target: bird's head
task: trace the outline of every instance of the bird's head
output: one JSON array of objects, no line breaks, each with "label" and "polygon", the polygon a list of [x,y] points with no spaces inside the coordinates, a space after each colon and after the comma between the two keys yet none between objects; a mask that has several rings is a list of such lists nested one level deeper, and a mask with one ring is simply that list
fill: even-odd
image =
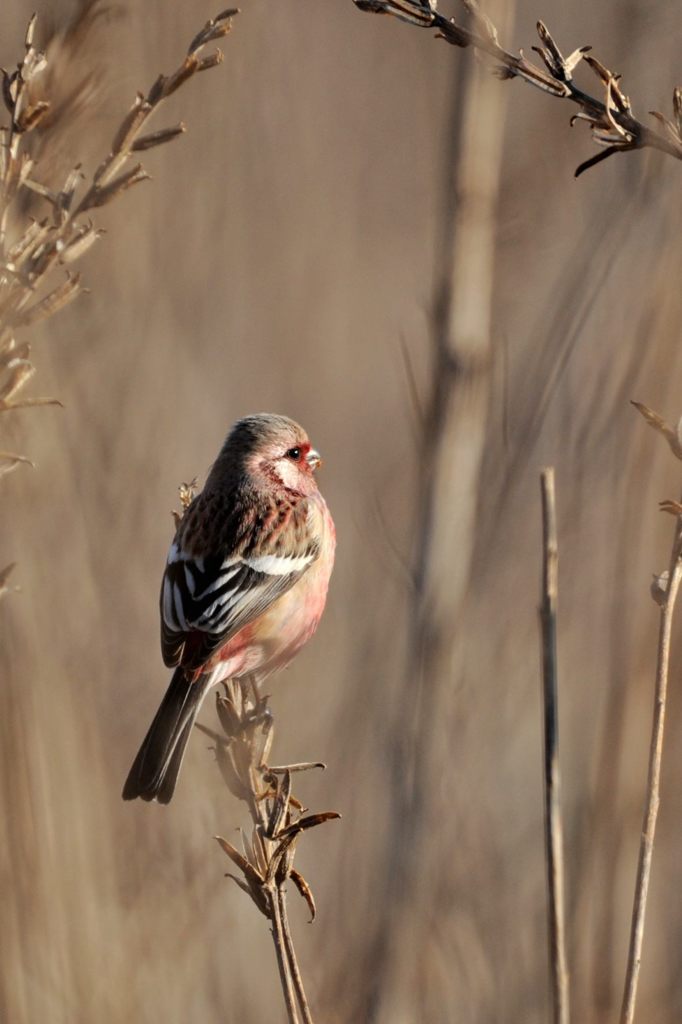
[{"label": "bird's head", "polygon": [[312,446],[307,434],[301,426],[289,418],[273,414],[257,414],[244,418],[236,423],[227,438],[223,451],[238,460],[243,468],[257,485],[281,487],[289,491],[304,495],[314,493],[317,489],[314,473],[321,463],[321,456]]}]

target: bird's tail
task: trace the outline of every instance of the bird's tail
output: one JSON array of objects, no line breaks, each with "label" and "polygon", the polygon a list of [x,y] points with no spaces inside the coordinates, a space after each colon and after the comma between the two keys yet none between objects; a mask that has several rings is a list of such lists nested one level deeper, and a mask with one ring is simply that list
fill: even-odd
[{"label": "bird's tail", "polygon": [[165,695],[130,770],[122,792],[123,800],[131,800],[139,797],[147,801],[155,800],[166,805],[172,797],[188,740],[196,717],[204,697],[211,685],[211,673],[204,674],[194,679],[188,677],[183,669],[179,666],[175,671]]}]

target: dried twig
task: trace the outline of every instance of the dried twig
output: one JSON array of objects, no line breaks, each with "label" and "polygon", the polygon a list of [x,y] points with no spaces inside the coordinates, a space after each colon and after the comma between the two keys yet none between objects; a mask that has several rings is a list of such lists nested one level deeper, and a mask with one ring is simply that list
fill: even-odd
[{"label": "dried twig", "polygon": [[[580,108],[570,121],[585,120],[591,128],[593,141],[603,148],[602,152],[581,163],[575,172],[576,177],[615,153],[636,149],[653,148],[682,160],[682,89],[676,88],[673,94],[673,116],[670,120],[657,111],[650,112],[658,123],[653,127],[645,125],[634,116],[629,97],[619,88],[620,75],[615,74],[593,56],[589,56],[590,46],[579,47],[565,58],[542,21],[538,21],[537,28],[542,47],[532,47],[542,59],[544,68],[528,60],[521,50],[518,56],[500,47],[496,28],[480,8],[477,0],[461,0],[469,16],[470,25],[461,25],[437,12],[435,0],[352,0],[363,11],[390,15],[418,27],[438,29],[438,37],[453,45],[464,48],[471,46],[493,58],[497,75],[502,79],[519,78],[557,98],[570,100]],[[603,101],[581,90],[573,80],[573,70],[584,59],[604,87],[605,96]]]},{"label": "dried twig", "polygon": [[227,874],[251,898],[260,912],[269,920],[290,1024],[298,1024],[300,1011],[304,1024],[312,1024],[313,1020],[304,989],[289,925],[286,898],[286,884],[290,877],[308,905],[312,921],[315,916],[315,905],[309,885],[293,865],[296,844],[301,833],[340,816],[335,811],[309,815],[292,793],[292,772],[325,766],[318,762],[270,768],[266,762],[274,735],[274,723],[266,698],[260,696],[254,682],[247,684],[231,681],[225,684],[225,695],[217,696],[217,709],[224,736],[202,726],[197,727],[212,738],[219,769],[230,791],[247,804],[253,827],[250,838],[242,834],[243,852],[223,838],[216,837],[220,846],[238,869],[241,876]]},{"label": "dried twig", "polygon": [[[682,578],[682,503],[674,501],[661,502],[661,510],[675,514],[676,519],[668,571],[656,580],[656,586],[651,590],[660,608],[660,617],[653,717],[649,756],[647,787],[636,878],[627,966],[620,1020],[622,1024],[633,1024],[641,959],[646,908],[657,819],[660,801],[660,783],[672,625],[676,599]],[[660,416],[639,403],[633,403],[652,426],[663,435],[678,458],[682,459],[682,451],[678,451],[673,441],[678,433],[667,426]]]},{"label": "dried twig", "polygon": [[558,695],[556,618],[558,589],[558,552],[554,476],[554,469],[550,466],[541,472],[543,543],[543,564],[540,614],[542,648],[544,715],[544,783],[545,837],[548,897],[548,931],[554,1024],[568,1024],[570,1018],[568,977],[565,934],[563,837],[560,794],[560,773],[558,751]]}]

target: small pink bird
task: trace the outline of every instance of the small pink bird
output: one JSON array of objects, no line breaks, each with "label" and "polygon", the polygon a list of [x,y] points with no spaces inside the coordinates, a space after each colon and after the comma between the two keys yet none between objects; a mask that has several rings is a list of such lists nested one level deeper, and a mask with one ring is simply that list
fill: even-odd
[{"label": "small pink bird", "polygon": [[169,552],[161,589],[161,647],[165,665],[178,667],[129,773],[122,798],[170,802],[194,720],[207,692],[222,680],[253,676],[258,682],[289,663],[315,632],[323,611],[334,558],[336,528],[313,475],[322,461],[302,428],[287,417],[259,413],[238,421],[232,428],[200,494],[196,496],[180,522]]}]

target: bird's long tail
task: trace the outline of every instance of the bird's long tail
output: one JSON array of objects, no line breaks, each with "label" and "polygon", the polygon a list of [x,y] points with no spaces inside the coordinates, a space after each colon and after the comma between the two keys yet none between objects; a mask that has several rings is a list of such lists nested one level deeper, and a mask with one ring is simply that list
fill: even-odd
[{"label": "bird's long tail", "polygon": [[196,717],[202,702],[211,685],[211,674],[207,673],[191,680],[180,667],[175,670],[165,695],[130,770],[122,792],[124,801],[139,798],[148,801],[155,800],[166,805],[172,797],[188,740]]}]

